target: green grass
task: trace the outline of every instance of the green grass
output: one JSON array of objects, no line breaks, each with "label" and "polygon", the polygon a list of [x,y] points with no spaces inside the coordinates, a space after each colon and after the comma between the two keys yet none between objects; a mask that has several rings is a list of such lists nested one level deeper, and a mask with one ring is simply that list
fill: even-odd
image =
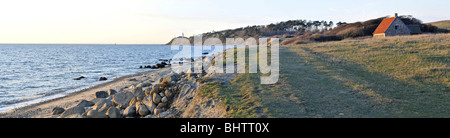
[{"label": "green grass", "polygon": [[230,107],[227,117],[248,117],[252,118],[265,117],[297,118],[324,117],[336,118],[341,117],[450,117],[450,102],[449,64],[450,38],[448,34],[439,35],[425,35],[392,37],[379,39],[347,40],[337,42],[315,43],[289,46],[280,48],[280,75],[279,80],[276,84],[268,85],[259,84],[261,74],[239,74],[229,83],[209,81],[201,88],[201,94],[207,97],[221,98],[224,104]]}]

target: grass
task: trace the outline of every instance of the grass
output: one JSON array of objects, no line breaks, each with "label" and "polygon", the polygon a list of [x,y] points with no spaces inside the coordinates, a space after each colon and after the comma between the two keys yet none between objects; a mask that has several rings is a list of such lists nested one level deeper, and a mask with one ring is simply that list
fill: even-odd
[{"label": "grass", "polygon": [[439,28],[444,29],[450,30],[450,20],[444,20],[446,21],[441,21],[429,23],[426,24],[430,24]]},{"label": "grass", "polygon": [[201,88],[201,94],[208,97],[221,98],[226,105],[230,107],[228,117],[243,118],[273,117],[292,118],[329,117],[333,118],[340,117],[450,117],[450,98],[449,65],[450,38],[448,34],[433,35],[402,36],[377,39],[345,40],[336,42],[314,43],[288,46],[280,48],[280,75],[279,80],[276,84],[268,85],[259,85],[261,74],[239,74],[229,83],[209,81]]}]

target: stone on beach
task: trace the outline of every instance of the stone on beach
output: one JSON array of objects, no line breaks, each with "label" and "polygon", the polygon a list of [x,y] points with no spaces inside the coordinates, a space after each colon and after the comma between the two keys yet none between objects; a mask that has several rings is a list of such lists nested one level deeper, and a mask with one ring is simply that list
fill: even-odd
[{"label": "stone on beach", "polygon": [[98,91],[97,93],[96,91],[94,98],[106,98],[110,95],[105,91]]},{"label": "stone on beach", "polygon": [[58,107],[54,107],[52,110],[52,115],[58,115],[64,112],[65,110],[66,109],[56,106]]},{"label": "stone on beach", "polygon": [[97,101],[93,107],[94,110],[98,110],[103,106],[105,105],[103,104],[107,104],[109,106],[113,106],[113,105],[112,101],[111,101],[107,99],[101,99]]},{"label": "stone on beach", "polygon": [[137,113],[142,116],[146,116],[146,115],[150,114],[150,112],[145,105],[143,105],[139,103],[137,103],[136,106]]},{"label": "stone on beach", "polygon": [[123,116],[130,117],[134,117],[136,115],[136,111],[135,107],[131,106],[129,106],[124,110],[123,115]]},{"label": "stone on beach", "polygon": [[59,117],[61,118],[65,118],[69,116],[74,114],[78,114],[80,115],[84,113],[85,111],[84,107],[76,106],[71,108],[70,108],[64,111]]},{"label": "stone on beach", "polygon": [[152,98],[153,103],[158,104],[160,102],[161,98],[161,96],[157,93],[153,93],[153,97],[152,95],[153,99]]},{"label": "stone on beach", "polygon": [[77,106],[77,107],[81,107],[82,108],[95,105],[95,103],[90,101],[84,100],[82,100]]},{"label": "stone on beach", "polygon": [[121,108],[122,108],[122,109],[127,107],[129,103],[132,99],[135,96],[132,93],[128,92],[120,92],[118,93],[113,96],[113,100],[112,101],[116,104]]},{"label": "stone on beach", "polygon": [[117,92],[117,91],[113,89],[109,89],[107,92],[107,94],[111,96],[112,95],[116,94]]},{"label": "stone on beach", "polygon": [[103,113],[100,112],[95,110],[90,110],[87,114],[86,116],[90,118],[108,118],[108,116]]},{"label": "stone on beach", "polygon": [[169,100],[168,99],[165,95],[161,100],[161,102],[165,103]]},{"label": "stone on beach", "polygon": [[106,115],[110,118],[122,118],[122,115],[120,114],[120,110],[114,107],[111,107],[107,110]]}]

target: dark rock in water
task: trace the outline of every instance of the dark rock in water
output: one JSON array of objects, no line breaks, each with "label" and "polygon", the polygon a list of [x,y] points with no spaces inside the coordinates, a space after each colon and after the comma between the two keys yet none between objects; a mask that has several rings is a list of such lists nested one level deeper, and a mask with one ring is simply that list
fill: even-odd
[{"label": "dark rock in water", "polygon": [[144,67],[142,66],[138,67],[141,69]]},{"label": "dark rock in water", "polygon": [[80,77],[72,79],[75,80],[80,80],[86,77],[82,76]]},{"label": "dark rock in water", "polygon": [[165,62],[161,62],[162,65],[169,65]]},{"label": "dark rock in water", "polygon": [[156,69],[156,67],[157,66],[153,65],[149,68],[154,69]]},{"label": "dark rock in water", "polygon": [[204,52],[201,54],[205,55],[210,54],[208,52]]},{"label": "dark rock in water", "polygon": [[156,64],[155,67],[158,68],[164,68],[166,66],[162,64]]},{"label": "dark rock in water", "polygon": [[108,79],[105,77],[101,77],[100,76],[99,81],[106,81]]},{"label": "dark rock in water", "polygon": [[93,98],[106,98],[110,95],[105,91],[99,91],[95,93],[95,97]]},{"label": "dark rock in water", "polygon": [[52,115],[58,115],[64,112],[66,110],[64,108],[58,107],[54,107],[52,110]]}]

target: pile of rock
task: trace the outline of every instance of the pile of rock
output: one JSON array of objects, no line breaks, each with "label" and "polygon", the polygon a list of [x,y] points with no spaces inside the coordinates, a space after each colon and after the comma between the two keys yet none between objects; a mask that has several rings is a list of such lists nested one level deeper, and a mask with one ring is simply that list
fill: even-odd
[{"label": "pile of rock", "polygon": [[165,68],[167,66],[171,66],[170,62],[169,64],[164,61],[161,62],[154,65],[150,65],[142,66],[138,67],[141,69],[147,68],[154,69]]},{"label": "pile of rock", "polygon": [[170,73],[159,80],[159,82],[153,85],[149,82],[145,82],[133,85],[119,92],[115,90],[111,89],[107,91],[99,91],[94,94],[94,100],[90,101],[83,100],[76,106],[66,110],[60,107],[55,107],[52,112],[53,115],[59,115],[60,118],[101,118],[146,117],[155,117],[169,109],[174,96],[179,92],[181,75],[176,73]]}]

